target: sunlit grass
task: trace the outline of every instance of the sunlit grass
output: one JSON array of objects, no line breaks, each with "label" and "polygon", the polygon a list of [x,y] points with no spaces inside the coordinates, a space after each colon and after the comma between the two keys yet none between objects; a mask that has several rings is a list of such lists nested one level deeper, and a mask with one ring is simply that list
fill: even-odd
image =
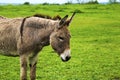
[{"label": "sunlit grass", "polygon": [[[39,55],[39,59],[37,67],[37,80],[89,80],[120,80],[120,28],[120,4],[104,5],[90,5],[85,5],[35,5],[22,5],[14,6],[12,5],[0,6],[0,15],[11,18],[18,17],[23,17],[30,16],[36,13],[40,13],[47,14],[51,16],[57,15],[58,14],[63,17],[67,14],[72,15],[72,12],[80,10],[83,13],[77,13],[70,26],[70,31],[72,36],[71,41],[71,47],[72,57],[70,61],[66,63],[62,62],[57,54],[53,52],[52,48],[50,46],[46,47],[41,51]],[[0,80],[19,80],[19,72],[20,74],[19,65],[19,58],[14,58],[2,56],[0,56]]]}]

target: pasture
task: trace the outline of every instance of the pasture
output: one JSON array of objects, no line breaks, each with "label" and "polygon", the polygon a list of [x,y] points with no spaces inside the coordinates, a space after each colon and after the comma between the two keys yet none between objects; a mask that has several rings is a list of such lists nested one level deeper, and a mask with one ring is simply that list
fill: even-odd
[{"label": "pasture", "polygon": [[[72,15],[72,12],[76,11],[77,13],[74,18],[69,28],[72,36],[71,41],[71,47],[72,57],[70,61],[65,63],[62,62],[56,53],[55,54],[50,46],[44,47],[44,49],[40,52],[37,67],[37,80],[120,80],[120,4],[110,4],[106,5],[94,4],[77,5],[79,4],[71,5],[42,5],[38,4],[40,5],[8,5],[0,6],[0,15],[11,18],[18,17],[23,17],[30,16],[37,13],[47,14],[51,16],[59,15],[63,17],[67,14],[70,16]],[[20,79],[19,75],[20,71],[20,65],[19,58],[10,57],[2,56],[0,54],[0,80],[18,80]]]}]

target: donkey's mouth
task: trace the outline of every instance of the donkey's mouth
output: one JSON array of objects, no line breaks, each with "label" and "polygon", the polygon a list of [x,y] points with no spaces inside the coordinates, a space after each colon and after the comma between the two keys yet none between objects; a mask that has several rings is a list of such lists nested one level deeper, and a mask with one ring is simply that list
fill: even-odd
[{"label": "donkey's mouth", "polygon": [[65,62],[69,61],[71,58],[71,56],[66,57],[65,59],[61,58],[62,61]]}]

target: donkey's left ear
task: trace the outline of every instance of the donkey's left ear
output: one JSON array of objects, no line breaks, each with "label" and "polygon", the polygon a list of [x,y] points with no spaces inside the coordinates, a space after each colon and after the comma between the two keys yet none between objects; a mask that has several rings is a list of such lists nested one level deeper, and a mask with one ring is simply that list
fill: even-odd
[{"label": "donkey's left ear", "polygon": [[66,21],[66,24],[68,27],[71,22],[73,18],[76,13],[77,12],[74,12],[71,17],[71,18]]},{"label": "donkey's left ear", "polygon": [[65,24],[68,17],[68,16],[67,14],[64,18],[63,17],[59,23],[59,27],[58,28],[64,27],[62,26]]}]

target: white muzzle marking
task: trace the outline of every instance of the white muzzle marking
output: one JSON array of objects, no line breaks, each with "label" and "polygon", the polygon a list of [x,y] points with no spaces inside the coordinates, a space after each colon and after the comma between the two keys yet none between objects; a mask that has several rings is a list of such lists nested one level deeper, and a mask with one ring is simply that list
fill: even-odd
[{"label": "white muzzle marking", "polygon": [[64,61],[66,61],[66,57],[70,57],[70,49],[66,49],[60,56]]}]

